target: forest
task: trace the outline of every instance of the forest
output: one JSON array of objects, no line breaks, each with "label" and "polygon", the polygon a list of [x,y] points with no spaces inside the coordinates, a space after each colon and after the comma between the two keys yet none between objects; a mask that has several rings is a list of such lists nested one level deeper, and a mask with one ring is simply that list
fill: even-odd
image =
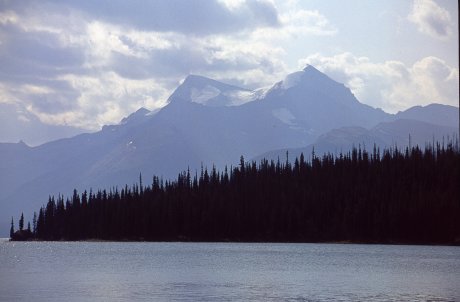
[{"label": "forest", "polygon": [[192,173],[188,170],[179,174],[176,180],[172,181],[153,176],[150,184],[144,185],[141,175],[137,184],[108,190],[86,191],[79,194],[75,189],[71,197],[49,197],[48,201],[35,215],[32,223],[25,231],[23,214],[19,220],[20,230],[15,232],[12,218],[10,235],[12,239],[59,240],[168,241],[295,242],[337,242],[427,244],[460,244],[460,186],[459,171],[460,155],[458,142],[400,149],[396,147],[380,151],[375,145],[371,152],[356,147],[348,153],[315,155],[314,151],[306,160],[303,154],[291,162],[287,153],[285,159],[276,161],[246,162],[242,156],[239,165],[219,171],[214,167]]}]

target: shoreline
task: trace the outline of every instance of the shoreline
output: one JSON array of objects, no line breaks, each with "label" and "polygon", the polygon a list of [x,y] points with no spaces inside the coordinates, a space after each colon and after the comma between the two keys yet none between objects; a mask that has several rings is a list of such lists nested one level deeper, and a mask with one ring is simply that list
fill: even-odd
[{"label": "shoreline", "polygon": [[367,241],[354,241],[350,240],[330,241],[243,241],[221,240],[212,241],[202,240],[137,240],[123,239],[119,240],[111,239],[94,239],[72,240],[68,240],[64,239],[60,240],[43,240],[39,239],[21,240],[13,240],[9,238],[1,238],[5,241],[12,242],[64,242],[68,243],[72,242],[91,243],[222,243],[237,244],[241,243],[248,244],[252,243],[257,244],[332,244],[355,245],[383,245],[394,246],[398,245],[405,246],[460,246],[460,242],[444,243],[422,242],[389,242]]}]

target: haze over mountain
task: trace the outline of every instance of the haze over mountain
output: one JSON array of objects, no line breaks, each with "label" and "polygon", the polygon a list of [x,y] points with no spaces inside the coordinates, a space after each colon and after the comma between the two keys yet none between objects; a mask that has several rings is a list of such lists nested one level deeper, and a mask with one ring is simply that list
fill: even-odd
[{"label": "haze over mountain", "polygon": [[429,132],[429,142],[433,135],[438,139],[445,135],[452,135],[458,122],[458,107],[435,105],[412,109],[392,115],[359,102],[347,87],[331,79],[310,65],[303,70],[292,74],[268,89],[248,90],[196,75],[188,76],[169,98],[167,106],[154,112],[142,108],[124,119],[117,125],[104,126],[101,131],[58,140],[31,148],[23,143],[13,144],[0,144],[0,185],[0,232],[6,232],[11,216],[17,216],[19,211],[26,209],[36,209],[47,201],[48,196],[60,194],[70,195],[73,188],[77,190],[120,187],[137,181],[141,172],[145,183],[149,183],[153,174],[168,178],[176,177],[178,173],[188,168],[194,173],[204,165],[210,167],[214,164],[219,168],[238,163],[241,155],[249,159],[273,150],[281,150],[305,148],[315,142],[325,146],[324,150],[339,146],[335,141],[340,138],[346,143],[340,146],[364,142],[370,146],[372,141],[381,145],[399,143],[411,133],[421,144]]},{"label": "haze over mountain", "polygon": [[413,119],[423,121],[434,124],[451,127],[458,127],[459,114],[457,108],[447,105],[435,104],[431,104],[426,106],[415,106],[401,112],[398,112],[395,116],[395,118],[400,119]]},{"label": "haze over mountain", "polygon": [[0,103],[0,142],[5,142],[14,143],[18,142],[18,136],[23,141],[30,146],[35,146],[61,138],[66,137],[71,137],[83,132],[85,130],[70,126],[54,125],[49,125],[42,122],[33,114],[30,113],[18,103]]},{"label": "haze over mountain", "polygon": [[[319,156],[328,152],[338,155],[341,153],[347,153],[355,147],[372,151],[374,147],[378,148],[381,152],[384,148],[404,148],[410,146],[417,146],[423,147],[434,142],[444,143],[446,144],[451,140],[458,137],[458,128],[450,126],[437,125],[423,121],[423,115],[419,120],[415,119],[396,119],[392,121],[380,123],[369,129],[362,127],[343,127],[332,130],[319,136],[313,144],[299,148],[293,148],[273,150],[266,152],[255,157],[252,160],[258,161],[262,159],[273,160],[280,160],[285,161],[287,151],[291,162],[302,153],[307,158],[311,158],[312,152]],[[450,107],[453,113],[458,109],[454,107]],[[433,120],[437,116],[433,113]]]}]

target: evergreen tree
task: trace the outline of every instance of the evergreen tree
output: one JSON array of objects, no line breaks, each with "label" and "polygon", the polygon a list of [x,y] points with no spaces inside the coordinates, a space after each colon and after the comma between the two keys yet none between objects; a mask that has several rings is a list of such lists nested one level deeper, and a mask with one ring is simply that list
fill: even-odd
[{"label": "evergreen tree", "polygon": [[33,234],[36,234],[37,232],[37,214],[38,213],[34,212],[33,219]]},{"label": "evergreen tree", "polygon": [[139,182],[140,194],[143,195],[144,190],[142,180],[142,175],[140,172],[139,177]]},{"label": "evergreen tree", "polygon": [[38,217],[37,222],[37,227],[36,236],[41,239],[46,239],[48,236],[46,229],[45,222],[44,207],[40,208]]},{"label": "evergreen tree", "polygon": [[10,234],[10,238],[13,238],[15,232],[14,229],[14,223],[13,218],[12,216],[11,221]]},{"label": "evergreen tree", "polygon": [[19,222],[19,230],[22,231],[24,227],[24,216],[22,212],[21,215]]}]

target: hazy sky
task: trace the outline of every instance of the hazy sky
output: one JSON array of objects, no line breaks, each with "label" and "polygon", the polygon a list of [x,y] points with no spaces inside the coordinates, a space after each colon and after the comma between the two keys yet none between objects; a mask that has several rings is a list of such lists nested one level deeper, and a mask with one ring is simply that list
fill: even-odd
[{"label": "hazy sky", "polygon": [[454,0],[379,1],[375,0],[246,1],[242,0],[159,0],[155,1],[85,0],[52,1],[0,0],[0,103],[14,103],[47,123],[72,125],[96,131],[103,124],[115,123],[141,106],[152,109],[166,105],[166,98],[187,74],[198,74],[250,88],[257,88],[278,82],[287,74],[303,68],[307,64],[311,64],[349,87],[361,102],[393,112],[418,104],[422,105],[434,102],[458,106],[459,93],[458,48],[458,3]]}]

